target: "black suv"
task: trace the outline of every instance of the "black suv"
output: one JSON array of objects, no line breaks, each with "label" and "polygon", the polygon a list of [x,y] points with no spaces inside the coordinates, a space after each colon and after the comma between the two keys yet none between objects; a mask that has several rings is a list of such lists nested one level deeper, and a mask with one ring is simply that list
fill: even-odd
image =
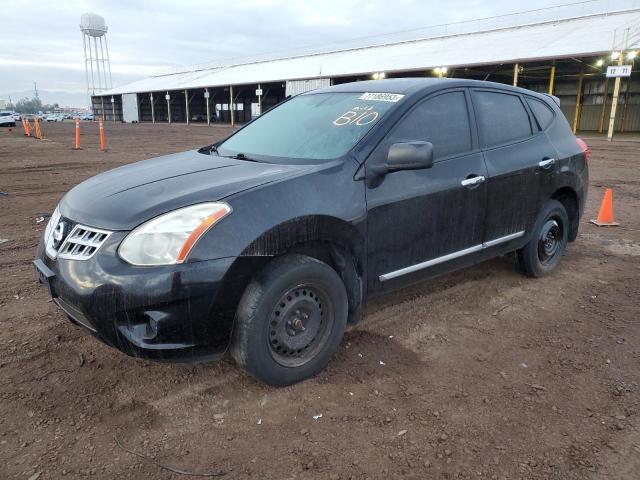
[{"label": "black suv", "polygon": [[67,193],[54,212],[40,244],[35,265],[41,282],[47,283],[53,298],[73,322],[83,326],[104,342],[134,356],[167,360],[219,358],[229,349],[237,364],[259,379],[273,385],[286,385],[305,379],[324,368],[341,341],[346,326],[359,320],[363,304],[370,296],[515,251],[524,274],[535,277],[550,273],[558,264],[568,242],[576,238],[588,184],[588,148],[574,137],[554,97],[500,84],[473,81],[410,78],[345,84],[296,96],[274,108],[215,145],[124,166],[89,179]]}]

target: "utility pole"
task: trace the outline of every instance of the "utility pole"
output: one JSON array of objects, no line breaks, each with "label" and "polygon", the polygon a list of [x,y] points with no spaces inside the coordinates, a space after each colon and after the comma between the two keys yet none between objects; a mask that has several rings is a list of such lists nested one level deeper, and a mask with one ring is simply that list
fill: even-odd
[{"label": "utility pole", "polygon": [[[609,123],[608,131],[607,136],[607,141],[612,141],[614,130],[615,120],[621,81],[621,77],[617,76],[615,79]],[[629,32],[629,28],[626,28],[624,36],[624,40],[622,44],[622,47],[619,52],[618,61],[618,66],[622,66],[624,61],[624,57],[625,49],[628,39]]]}]

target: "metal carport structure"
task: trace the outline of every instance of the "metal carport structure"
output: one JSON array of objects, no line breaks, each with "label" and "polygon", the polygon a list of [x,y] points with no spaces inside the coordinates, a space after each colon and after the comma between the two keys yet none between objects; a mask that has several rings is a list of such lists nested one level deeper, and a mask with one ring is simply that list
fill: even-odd
[{"label": "metal carport structure", "polygon": [[[625,49],[625,56],[640,45],[640,0],[624,1],[616,11],[609,11],[609,2],[597,1],[581,3],[596,9],[577,16],[553,8],[534,10],[517,14],[430,27],[426,37],[393,39],[383,43],[291,55],[281,58],[198,65],[153,76],[106,91],[92,99],[94,111],[107,119],[118,120],[123,118],[108,110],[113,105],[122,105],[122,96],[135,95],[139,112],[138,121],[170,121],[186,122],[197,121],[246,122],[258,111],[257,104],[261,102],[262,110],[281,101],[289,94],[331,84],[381,77],[442,75],[442,67],[446,67],[446,76],[486,79],[518,85],[538,91],[550,91],[560,97],[563,111],[577,129],[602,130],[602,119],[607,116],[612,90],[604,74],[612,52]],[[640,83],[635,78],[635,63],[632,77],[622,82],[620,102],[622,113],[617,116],[617,129],[640,131]]]}]

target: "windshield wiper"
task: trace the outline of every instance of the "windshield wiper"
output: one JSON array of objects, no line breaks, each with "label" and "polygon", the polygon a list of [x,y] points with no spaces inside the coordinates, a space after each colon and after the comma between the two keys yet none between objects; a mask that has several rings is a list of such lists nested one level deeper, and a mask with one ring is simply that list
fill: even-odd
[{"label": "windshield wiper", "polygon": [[247,156],[243,153],[240,152],[236,154],[229,157],[234,159],[241,160],[257,162],[258,160],[251,158]]}]

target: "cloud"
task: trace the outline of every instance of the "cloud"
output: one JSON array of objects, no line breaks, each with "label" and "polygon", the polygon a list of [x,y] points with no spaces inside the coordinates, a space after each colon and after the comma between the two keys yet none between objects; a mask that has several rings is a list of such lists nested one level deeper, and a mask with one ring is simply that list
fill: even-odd
[{"label": "cloud", "polygon": [[[123,2],[108,0],[38,0],[37,13],[18,2],[3,2],[3,38],[0,44],[0,92],[29,90],[35,80],[41,90],[76,92],[85,90],[82,37],[79,29],[80,13],[95,12],[104,16],[109,29],[107,34],[114,84],[119,85],[150,75],[164,68],[242,58],[254,55],[270,54],[276,56],[304,47],[337,46],[349,45],[349,39],[426,26],[441,23],[505,13],[519,7],[505,0],[491,2],[450,0],[445,4],[436,1],[404,0],[309,0],[302,2],[287,0],[240,0],[233,2],[218,0],[130,0]],[[551,5],[554,0],[538,0],[527,4],[527,9]]]}]

